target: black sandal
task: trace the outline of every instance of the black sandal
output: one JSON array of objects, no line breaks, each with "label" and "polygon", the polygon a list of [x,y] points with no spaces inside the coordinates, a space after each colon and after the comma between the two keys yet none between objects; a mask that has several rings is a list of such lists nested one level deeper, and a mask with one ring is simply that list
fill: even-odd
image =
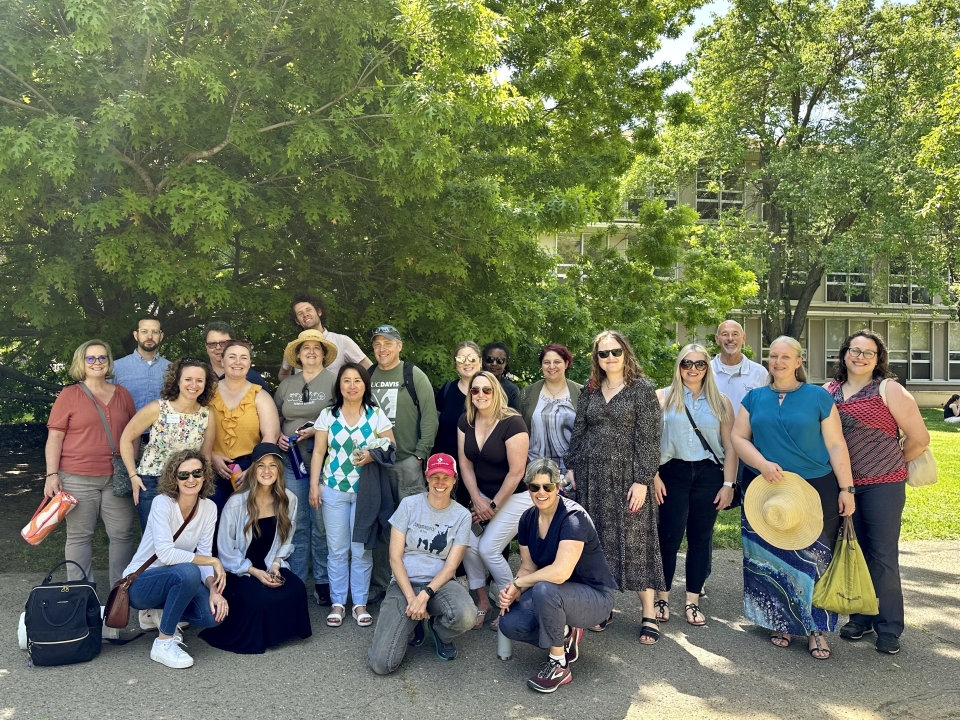
[{"label": "black sandal", "polygon": [[[658,599],[654,603],[658,617],[657,622],[669,622],[670,617],[668,616],[669,611],[668,600]],[[659,617],[666,614],[668,614],[664,617]]]},{"label": "black sandal", "polygon": [[608,626],[612,624],[614,617],[613,610],[611,612],[607,619],[606,619],[597,625],[588,629],[594,632],[601,632],[605,630]]},{"label": "black sandal", "polygon": [[[653,623],[657,627],[652,627],[642,624],[640,633],[639,634],[640,643],[643,645],[656,645],[660,638],[659,624],[656,618],[642,617],[642,623]],[[653,642],[643,642],[644,637],[652,638]]]},{"label": "black sandal", "polygon": [[[808,647],[808,651],[814,659],[823,660],[829,659],[831,655],[831,650],[821,644],[821,640],[823,633],[819,631],[812,631],[810,637],[814,638],[815,645],[812,649]],[[818,653],[826,653],[826,655],[815,655]]]},{"label": "black sandal", "polygon": [[[685,615],[687,611],[692,611],[693,620],[688,619],[687,621],[691,626],[700,627],[704,626],[706,622],[705,616],[702,612],[697,604],[693,603],[685,604]],[[697,622],[697,617],[698,615],[702,617],[703,621]]]}]

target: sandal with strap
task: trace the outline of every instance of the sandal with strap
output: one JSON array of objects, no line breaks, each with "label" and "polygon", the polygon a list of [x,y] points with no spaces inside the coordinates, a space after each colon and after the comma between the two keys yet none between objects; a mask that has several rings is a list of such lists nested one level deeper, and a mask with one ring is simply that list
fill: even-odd
[{"label": "sandal with strap", "polygon": [[479,629],[483,627],[485,621],[485,617],[487,613],[487,610],[477,610],[477,614],[473,629]]},{"label": "sandal with strap", "polygon": [[771,643],[776,647],[783,649],[788,648],[790,645],[792,638],[789,634],[778,632],[771,633],[770,639]]},{"label": "sandal with strap", "polygon": [[[373,617],[366,611],[365,606],[355,605],[352,609],[352,616],[355,620],[358,626],[363,627],[370,627],[373,623]],[[363,612],[358,612],[358,607],[364,607]]]},{"label": "sandal with strap", "polygon": [[[687,621],[691,626],[700,627],[706,625],[706,619],[704,615],[697,604],[693,603],[689,603],[685,605],[685,613],[690,612],[692,615],[692,619],[688,617]],[[701,619],[698,623],[698,615]]]},{"label": "sandal with strap", "polygon": [[[640,643],[643,645],[654,645],[660,640],[659,622],[655,618],[642,617],[642,623],[653,623],[656,627],[652,627],[642,624],[639,636]],[[648,637],[652,639],[652,642],[644,642],[643,637]]]},{"label": "sandal with strap", "polygon": [[326,618],[326,624],[330,627],[339,627],[341,626],[346,613],[345,605],[339,604],[333,604],[329,613]]},{"label": "sandal with strap", "polygon": [[605,630],[608,626],[612,624],[614,617],[612,610],[607,619],[598,624],[588,629],[594,632],[601,632]]},{"label": "sandal with strap", "polygon": [[653,603],[656,609],[657,621],[660,622],[669,622],[670,619],[668,601],[663,599],[658,599]]},{"label": "sandal with strap", "polygon": [[823,633],[819,631],[812,631],[810,636],[814,641],[815,645],[812,649],[808,647],[808,651],[814,659],[823,660],[829,659],[831,652],[822,641]]}]

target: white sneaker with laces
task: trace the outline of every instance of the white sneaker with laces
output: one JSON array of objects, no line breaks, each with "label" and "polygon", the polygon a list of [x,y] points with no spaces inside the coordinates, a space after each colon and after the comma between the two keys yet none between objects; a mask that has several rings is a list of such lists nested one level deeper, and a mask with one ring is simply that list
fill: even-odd
[{"label": "white sneaker with laces", "polygon": [[162,640],[159,638],[155,639],[150,654],[151,659],[170,668],[177,669],[182,669],[190,667],[194,664],[194,659],[179,646],[182,641],[182,636],[178,634],[171,638]]}]

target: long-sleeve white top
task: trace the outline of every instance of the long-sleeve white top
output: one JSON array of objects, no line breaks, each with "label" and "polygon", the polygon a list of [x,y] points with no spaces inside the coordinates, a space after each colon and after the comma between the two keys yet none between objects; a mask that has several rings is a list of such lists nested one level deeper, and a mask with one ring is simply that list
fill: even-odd
[{"label": "long-sleeve white top", "polygon": [[[173,536],[184,522],[177,500],[165,495],[158,495],[153,501],[146,529],[134,558],[123,572],[124,576],[135,571],[155,553],[159,558],[149,567],[167,566],[193,562],[195,555],[211,556],[217,516],[217,507],[211,499],[199,499],[200,504],[194,517],[174,543]],[[200,566],[201,576],[203,582],[214,573],[212,567]]]},{"label": "long-sleeve white top", "polygon": [[[238,575],[248,574],[252,563],[245,557],[253,538],[252,526],[248,533],[243,530],[249,518],[247,510],[248,490],[231,496],[223,509],[217,538],[219,558],[225,570]],[[290,532],[284,543],[277,532],[264,562],[268,569],[278,559],[282,567],[290,568],[286,560],[294,550],[293,540],[297,507],[297,497],[287,488],[286,493],[289,504],[289,516],[291,520]]]}]

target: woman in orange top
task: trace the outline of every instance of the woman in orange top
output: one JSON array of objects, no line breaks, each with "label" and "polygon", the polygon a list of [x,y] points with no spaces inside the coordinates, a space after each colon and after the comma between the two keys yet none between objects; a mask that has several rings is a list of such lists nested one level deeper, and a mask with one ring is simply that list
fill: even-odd
[{"label": "woman in orange top", "polygon": [[234,489],[230,481],[232,471],[228,466],[235,464],[245,471],[251,464],[251,453],[259,442],[276,442],[280,433],[280,423],[277,409],[268,392],[261,392],[263,388],[247,381],[246,375],[251,365],[251,357],[249,345],[238,341],[232,341],[224,347],[222,358],[225,374],[224,378],[219,381],[216,394],[210,404],[216,426],[216,437],[213,450],[212,460],[217,476],[216,489],[211,498],[217,506],[219,515]]}]

